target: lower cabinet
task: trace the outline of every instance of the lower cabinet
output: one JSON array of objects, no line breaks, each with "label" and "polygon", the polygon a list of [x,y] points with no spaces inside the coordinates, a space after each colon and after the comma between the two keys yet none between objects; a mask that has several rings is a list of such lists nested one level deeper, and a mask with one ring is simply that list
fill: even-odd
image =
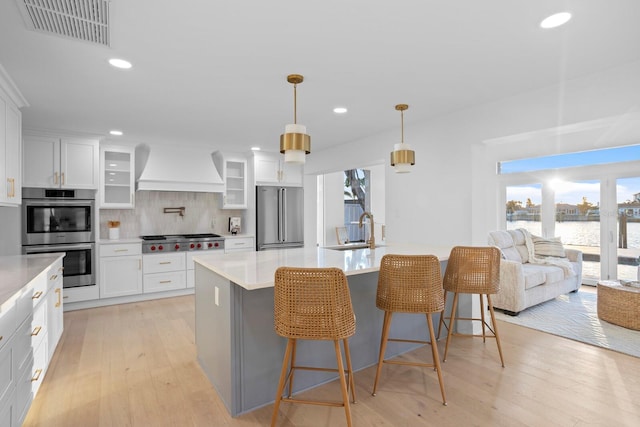
[{"label": "lower cabinet", "polygon": [[[44,379],[48,366],[62,334],[63,326],[62,295],[62,260],[61,258],[37,276],[16,295],[13,304],[7,304],[8,310],[0,312],[0,426],[21,426],[30,407]],[[12,326],[12,330],[8,331],[8,326]]]},{"label": "lower cabinet", "polygon": [[143,291],[141,245],[138,243],[110,244],[100,244],[100,282],[100,298],[107,298],[141,294]]},{"label": "lower cabinet", "polygon": [[63,270],[62,265],[52,267],[49,271],[49,281],[47,297],[47,335],[48,347],[47,362],[50,362],[52,358],[63,331]]},{"label": "lower cabinet", "polygon": [[244,251],[255,251],[254,236],[225,236],[225,253],[237,252]]},{"label": "lower cabinet", "polygon": [[169,290],[186,289],[186,253],[182,252],[159,254],[143,254],[143,271],[144,275],[143,282],[143,293],[159,292]]}]

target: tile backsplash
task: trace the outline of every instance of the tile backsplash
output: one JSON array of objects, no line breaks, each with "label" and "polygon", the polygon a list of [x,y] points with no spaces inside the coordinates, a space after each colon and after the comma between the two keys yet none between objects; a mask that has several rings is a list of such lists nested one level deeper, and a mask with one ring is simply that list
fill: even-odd
[{"label": "tile backsplash", "polygon": [[[245,210],[225,210],[219,209],[220,202],[218,193],[139,191],[135,193],[135,209],[103,209],[99,210],[100,234],[100,239],[108,239],[108,221],[120,221],[120,239],[133,238],[145,235],[166,234],[213,233],[220,234],[227,233],[228,220],[229,216],[238,216],[243,218],[243,225],[245,221]],[[184,207],[184,217],[176,213],[164,213],[164,208],[178,208]]]}]

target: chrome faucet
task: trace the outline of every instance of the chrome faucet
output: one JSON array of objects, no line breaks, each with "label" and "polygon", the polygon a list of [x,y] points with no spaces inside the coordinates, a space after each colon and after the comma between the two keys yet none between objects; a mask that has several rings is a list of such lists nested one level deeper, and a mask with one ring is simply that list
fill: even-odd
[{"label": "chrome faucet", "polygon": [[366,242],[369,246],[370,250],[375,248],[374,226],[374,219],[372,214],[366,211],[360,216],[359,221],[359,228],[362,228],[363,224],[363,220],[366,216],[367,217],[369,218],[370,226],[370,237]]}]

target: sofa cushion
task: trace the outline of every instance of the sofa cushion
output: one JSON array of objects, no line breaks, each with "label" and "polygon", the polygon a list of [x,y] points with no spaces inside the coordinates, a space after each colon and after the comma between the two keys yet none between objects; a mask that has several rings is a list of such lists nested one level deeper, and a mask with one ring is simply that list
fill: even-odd
[{"label": "sofa cushion", "polygon": [[499,230],[501,231],[494,231],[490,232],[490,238],[489,243],[495,245],[501,250],[503,258],[505,259],[522,263],[522,259],[519,252],[514,246],[513,238],[509,232]]},{"label": "sofa cushion", "polygon": [[509,230],[508,232],[511,236],[513,240],[514,245],[520,256],[522,260],[522,263],[526,263],[529,261],[529,257],[528,250],[526,246],[526,239],[524,233],[519,229],[515,230]]},{"label": "sofa cushion", "polygon": [[529,264],[523,264],[523,270],[524,278],[525,290],[541,285],[545,283],[545,274],[543,270],[539,268],[539,265]]},{"label": "sofa cushion", "polygon": [[545,256],[560,257],[564,258],[566,255],[560,237],[545,238],[531,234],[531,238],[534,245],[534,251],[537,256]]}]

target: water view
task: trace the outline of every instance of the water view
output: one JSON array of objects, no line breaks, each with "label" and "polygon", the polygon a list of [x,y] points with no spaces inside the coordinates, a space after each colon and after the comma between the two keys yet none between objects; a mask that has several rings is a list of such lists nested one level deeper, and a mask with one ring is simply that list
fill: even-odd
[{"label": "water view", "polygon": [[[600,264],[599,260],[600,248],[600,221],[564,221],[555,223],[555,235],[561,237],[563,244],[569,247],[575,246],[586,255],[586,259],[583,263],[583,277],[600,279]],[[628,222],[627,227],[627,249],[618,249],[618,256],[625,256],[624,260],[619,259],[618,270],[618,278],[625,280],[637,280],[637,258],[640,254],[640,222]],[[542,235],[540,221],[519,221],[507,221],[507,229],[511,230],[521,228],[527,229],[531,234]],[[632,262],[635,265],[627,265],[622,262]],[[635,261],[629,261],[629,258],[635,258]],[[596,258],[595,262],[588,260]],[[587,254],[593,255],[593,257],[588,256]]]}]

